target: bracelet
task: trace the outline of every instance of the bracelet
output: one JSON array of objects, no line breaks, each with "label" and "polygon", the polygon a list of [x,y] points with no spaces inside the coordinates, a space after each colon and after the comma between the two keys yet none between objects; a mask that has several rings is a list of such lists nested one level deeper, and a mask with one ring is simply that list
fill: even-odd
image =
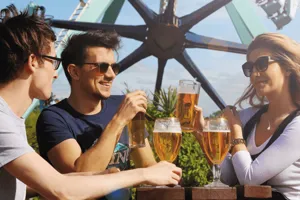
[{"label": "bracelet", "polygon": [[242,138],[235,138],[237,139],[233,139],[231,145],[234,146],[238,144],[246,144],[245,140]]},{"label": "bracelet", "polygon": [[237,139],[233,139],[231,145],[230,150],[229,148],[229,152],[231,155],[234,146],[240,144],[246,144],[246,141],[242,138],[235,138]]}]

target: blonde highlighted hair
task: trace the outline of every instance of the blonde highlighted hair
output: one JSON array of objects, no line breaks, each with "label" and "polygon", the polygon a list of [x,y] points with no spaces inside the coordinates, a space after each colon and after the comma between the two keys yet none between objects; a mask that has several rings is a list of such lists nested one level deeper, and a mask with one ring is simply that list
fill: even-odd
[{"label": "blonde highlighted hair", "polygon": [[[249,56],[254,50],[259,49],[266,49],[270,51],[272,57],[279,61],[279,65],[284,69],[291,72],[289,82],[289,90],[293,101],[294,101],[295,105],[300,106],[300,44],[288,37],[284,35],[277,33],[263,33],[265,34],[258,35],[251,43],[248,48],[247,56],[247,60],[249,60]],[[251,82],[246,89],[243,94],[236,103],[241,107],[241,103],[247,100],[250,105],[254,107],[260,107],[264,105],[267,101],[264,96],[258,96]]]}]

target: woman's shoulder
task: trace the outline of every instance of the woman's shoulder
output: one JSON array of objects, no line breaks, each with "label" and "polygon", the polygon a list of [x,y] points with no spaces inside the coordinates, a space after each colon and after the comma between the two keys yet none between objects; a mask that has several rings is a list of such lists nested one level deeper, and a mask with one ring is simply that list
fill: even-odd
[{"label": "woman's shoulder", "polygon": [[239,116],[241,121],[243,125],[244,127],[245,125],[250,119],[259,109],[260,108],[250,107],[249,108],[243,109],[239,111]]},{"label": "woman's shoulder", "polygon": [[300,130],[300,115],[296,115],[290,122],[287,126],[287,128],[292,128],[293,129]]}]

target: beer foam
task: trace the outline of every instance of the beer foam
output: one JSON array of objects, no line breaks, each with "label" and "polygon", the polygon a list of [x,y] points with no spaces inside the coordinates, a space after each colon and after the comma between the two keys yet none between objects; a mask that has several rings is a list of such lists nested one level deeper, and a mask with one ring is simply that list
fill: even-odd
[{"label": "beer foam", "polygon": [[167,129],[159,129],[161,130],[157,129],[155,129],[154,128],[153,133],[158,133],[156,132],[163,133],[178,133],[182,134],[182,131],[177,129],[173,129],[175,128],[171,129],[173,128],[169,129],[165,130]]},{"label": "beer foam", "polygon": [[216,132],[229,133],[232,131],[228,130],[223,130],[211,129],[207,129],[202,131],[203,132]]},{"label": "beer foam", "polygon": [[178,91],[177,95],[178,94],[199,94],[197,92],[193,91],[188,91],[184,90],[186,91]]}]

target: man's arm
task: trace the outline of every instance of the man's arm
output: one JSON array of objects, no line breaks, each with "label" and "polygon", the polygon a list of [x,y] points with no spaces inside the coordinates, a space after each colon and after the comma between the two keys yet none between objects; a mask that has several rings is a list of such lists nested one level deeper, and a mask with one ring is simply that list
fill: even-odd
[{"label": "man's arm", "polygon": [[[67,176],[87,176],[98,175],[102,175],[114,173],[120,172],[120,170],[118,168],[114,167],[110,168],[105,170],[106,171],[98,172],[76,172],[65,174]],[[31,188],[27,185],[26,190],[26,199],[28,199],[39,196],[41,198],[39,199],[43,199],[38,192]]]},{"label": "man's arm", "polygon": [[156,162],[156,161],[153,154],[151,147],[147,138],[145,140],[145,147],[141,148],[137,148],[132,150],[131,153],[131,157],[134,163],[136,168],[147,167],[151,166],[157,163]]},{"label": "man's arm", "polygon": [[158,185],[173,184],[177,184],[181,174],[181,169],[176,167],[176,166],[166,162],[162,162],[150,168],[131,170],[112,174],[88,176],[77,175],[69,176],[63,175],[59,173],[50,165],[36,153],[32,152],[33,153],[27,153],[10,162],[4,166],[5,170],[37,192],[47,199],[87,199],[100,197],[118,189],[144,183]]},{"label": "man's arm", "polygon": [[26,199],[27,199],[39,196],[39,194],[34,190],[28,186],[26,188]]},{"label": "man's arm", "polygon": [[[58,170],[63,173],[67,173],[77,171],[77,172],[90,171],[103,171],[107,166],[111,158],[113,151],[121,133],[126,124],[139,112],[146,112],[147,102],[146,94],[142,91],[136,91],[126,95],[118,111],[111,121],[104,130],[100,137],[95,145],[85,152],[83,154],[79,145],[75,139],[71,138],[65,140],[60,143],[49,150],[47,154],[49,159],[53,165]],[[55,126],[55,122],[50,122],[53,124],[50,126]],[[43,127],[44,130],[50,129],[47,127]],[[49,134],[48,132],[43,134]],[[59,128],[57,131],[60,132]],[[50,119],[53,121],[53,118]]]},{"label": "man's arm", "polygon": [[47,152],[48,157],[51,162],[56,169],[62,173],[78,172],[97,171],[101,171],[105,170],[111,158],[118,136],[122,131],[125,125],[117,122],[117,119],[113,119],[107,126],[104,130],[97,142],[97,143],[84,153],[82,153],[81,148],[75,139],[68,139],[60,143]]}]

